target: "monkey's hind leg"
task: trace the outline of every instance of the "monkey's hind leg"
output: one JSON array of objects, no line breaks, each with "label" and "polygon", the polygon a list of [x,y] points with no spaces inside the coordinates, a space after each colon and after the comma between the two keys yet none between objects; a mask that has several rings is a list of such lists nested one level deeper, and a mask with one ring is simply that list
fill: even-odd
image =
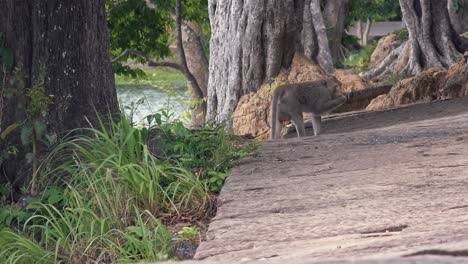
[{"label": "monkey's hind leg", "polygon": [[272,139],[276,139],[280,138],[281,135],[282,123],[280,119],[276,119],[276,124],[272,130],[273,135],[272,138]]},{"label": "monkey's hind leg", "polygon": [[319,115],[314,115],[312,121],[313,128],[314,132],[314,136],[318,136],[321,132],[321,116]]},{"label": "monkey's hind leg", "polygon": [[299,138],[300,137],[304,137],[306,136],[304,124],[303,117],[302,113],[293,113],[295,114],[291,114],[292,121],[296,129]]}]

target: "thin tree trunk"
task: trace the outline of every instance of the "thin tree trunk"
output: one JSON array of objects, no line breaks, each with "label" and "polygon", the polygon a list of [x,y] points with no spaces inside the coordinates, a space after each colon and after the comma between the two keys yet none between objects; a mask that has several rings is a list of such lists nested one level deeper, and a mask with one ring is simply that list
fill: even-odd
[{"label": "thin tree trunk", "polygon": [[[191,105],[191,119],[192,127],[199,128],[205,124],[206,108],[206,104],[205,99],[207,95],[208,71],[208,60],[206,57],[203,44],[201,29],[199,25],[193,24],[190,25],[180,17],[180,2],[176,2],[176,14],[172,15],[176,23],[177,49],[179,57],[181,60],[177,67],[172,67],[179,70],[184,74],[188,81],[188,86],[192,94],[193,105]],[[155,9],[158,7],[149,0],[145,0],[147,6],[151,9]],[[158,63],[149,60],[146,55],[144,57],[148,63],[150,63],[158,67]]]},{"label": "thin tree trunk", "polygon": [[[187,64],[188,69],[192,73],[198,84],[203,94],[202,98],[194,96],[193,99],[195,100],[194,105],[191,106],[191,113],[192,127],[199,128],[203,126],[205,122],[206,108],[206,103],[202,102],[207,95],[208,75],[208,60],[205,54],[205,50],[204,49],[201,29],[199,25],[183,23],[182,26],[183,47],[186,54]],[[192,90],[195,88],[191,87],[189,88]]]},{"label": "thin tree trunk", "polygon": [[362,21],[359,19],[357,22],[357,34],[359,39],[359,43],[362,47],[363,45],[363,34],[362,25]]},{"label": "thin tree trunk", "polygon": [[370,32],[372,23],[370,19],[368,18],[367,17],[366,26],[362,36],[362,44],[364,47],[368,45],[369,37]]},{"label": "thin tree trunk", "polygon": [[[42,119],[47,123],[48,133],[52,136],[61,137],[65,131],[76,128],[89,126],[88,122],[97,125],[96,113],[105,119],[108,113],[114,114],[118,112],[118,106],[113,74],[109,54],[109,43],[105,17],[104,0],[87,1],[87,0],[68,1],[50,0],[46,1],[36,0],[0,0],[0,32],[4,33],[6,46],[13,49],[15,65],[24,77],[24,86],[18,80],[13,83],[15,87],[29,88],[40,79],[41,73],[45,74],[44,83],[46,95],[50,96],[52,103],[44,114]],[[28,104],[23,90],[16,90],[13,96],[3,98],[5,101],[1,123],[4,128],[15,123],[22,123],[27,117],[25,110]],[[21,147],[19,133],[13,133],[6,139],[21,149],[15,160],[9,160],[4,166],[6,173],[11,181],[21,185],[26,179],[25,175],[31,164],[26,163],[24,154],[30,151],[30,146]]]},{"label": "thin tree trunk", "polygon": [[197,81],[188,68],[187,61],[183,45],[182,34],[182,25],[181,4],[181,0],[176,0],[175,16],[176,18],[176,28],[177,48],[180,62],[182,69],[190,84],[193,89],[194,95],[199,98],[203,98],[203,92],[200,87]]}]

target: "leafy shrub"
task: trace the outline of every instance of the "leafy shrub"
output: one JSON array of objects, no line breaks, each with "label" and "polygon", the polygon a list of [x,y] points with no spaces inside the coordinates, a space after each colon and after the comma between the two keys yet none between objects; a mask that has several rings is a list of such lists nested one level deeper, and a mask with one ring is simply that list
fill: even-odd
[{"label": "leafy shrub", "polygon": [[[38,198],[29,198],[25,208],[14,205],[0,207],[0,228],[5,227],[0,233],[0,263],[55,263],[59,262],[72,263],[102,262],[109,263],[165,260],[171,256],[172,235],[157,217],[175,219],[179,216],[188,215],[194,218],[202,218],[210,202],[210,191],[219,191],[233,160],[247,155],[252,149],[236,147],[222,126],[209,126],[195,131],[184,126],[180,120],[170,121],[170,114],[163,112],[147,117],[148,127],[135,127],[129,118],[122,114],[117,122],[111,117],[106,125],[98,116],[99,127],[76,130],[52,151],[46,163],[42,165],[42,176],[55,185],[44,190]],[[182,235],[193,237],[199,229],[194,228],[184,230]]]},{"label": "leafy shrub", "polygon": [[398,29],[393,31],[392,34],[396,35],[398,39],[402,42],[407,41],[409,38],[409,34],[407,29],[405,28],[401,29]]},{"label": "leafy shrub", "polygon": [[368,69],[368,65],[370,61],[371,56],[373,52],[377,46],[377,41],[372,41],[369,45],[357,51],[352,53],[344,60],[343,64],[348,67],[353,69],[356,72],[360,72],[365,71]]}]

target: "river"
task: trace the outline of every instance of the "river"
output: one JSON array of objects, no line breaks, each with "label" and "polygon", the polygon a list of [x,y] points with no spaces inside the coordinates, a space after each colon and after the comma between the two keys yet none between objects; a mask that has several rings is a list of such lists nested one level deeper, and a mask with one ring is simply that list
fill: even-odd
[{"label": "river", "polygon": [[172,80],[169,82],[165,82],[164,85],[144,82],[138,83],[117,82],[117,91],[119,103],[128,115],[133,111],[133,121],[138,122],[147,116],[158,112],[162,109],[169,110],[172,115],[172,119],[177,118],[183,118],[183,113],[188,110],[188,105],[189,95],[187,91],[186,81],[184,79],[180,80]]}]

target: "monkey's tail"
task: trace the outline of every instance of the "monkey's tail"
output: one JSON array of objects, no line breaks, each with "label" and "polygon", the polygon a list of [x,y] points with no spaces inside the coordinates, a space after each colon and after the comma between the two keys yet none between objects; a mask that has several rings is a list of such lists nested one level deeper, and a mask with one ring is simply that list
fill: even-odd
[{"label": "monkey's tail", "polygon": [[343,94],[345,95],[347,99],[346,103],[352,103],[358,101],[372,99],[378,97],[379,95],[386,94],[391,90],[392,86],[393,85],[377,85],[379,86],[368,88],[367,88],[360,90],[353,91],[349,93]]},{"label": "monkey's tail", "polygon": [[273,92],[272,100],[271,105],[271,128],[270,139],[274,139],[278,137],[278,135],[275,135],[275,134],[277,130],[277,126],[280,125],[279,122],[278,103],[278,102],[280,95],[281,92],[277,89],[276,88]]}]

